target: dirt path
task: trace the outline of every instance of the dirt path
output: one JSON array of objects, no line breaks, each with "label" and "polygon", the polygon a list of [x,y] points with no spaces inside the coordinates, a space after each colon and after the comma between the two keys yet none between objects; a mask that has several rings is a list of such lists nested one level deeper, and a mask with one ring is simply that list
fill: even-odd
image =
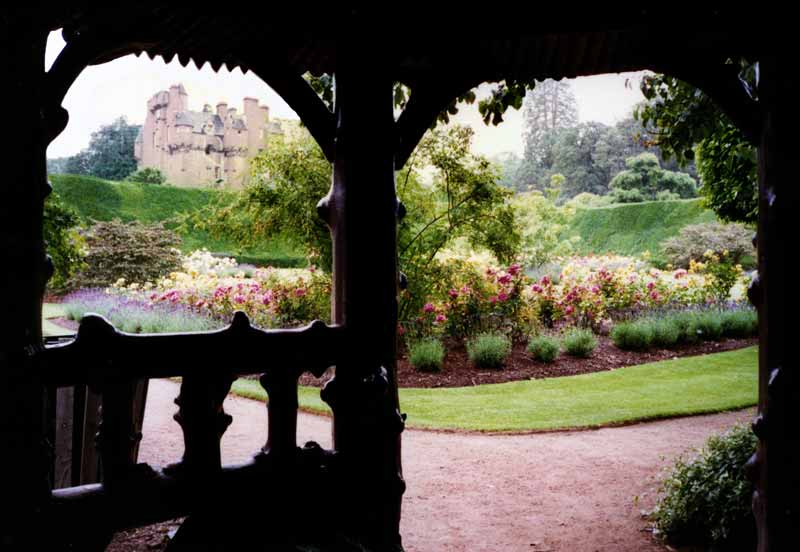
[{"label": "dirt path", "polygon": [[[439,433],[409,430],[403,436],[403,461],[408,487],[404,500],[402,532],[407,552],[498,551],[642,552],[666,550],[654,542],[639,511],[653,508],[659,472],[686,448],[701,445],[710,434],[752,417],[752,410],[589,431],[512,436],[495,436]],[[161,465],[176,460],[183,450],[180,429],[172,419],[178,387],[173,381],[151,381],[140,461]],[[230,396],[224,408],[235,418],[223,440],[223,461],[230,462],[245,460],[263,445],[266,438],[266,407],[260,403]],[[330,447],[330,419],[302,414],[299,421],[298,443],[311,439]]]}]

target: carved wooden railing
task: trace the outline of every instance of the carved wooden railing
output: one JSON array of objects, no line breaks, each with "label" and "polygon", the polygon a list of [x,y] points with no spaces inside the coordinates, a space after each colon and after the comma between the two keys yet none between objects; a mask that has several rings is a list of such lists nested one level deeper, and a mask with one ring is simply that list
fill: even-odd
[{"label": "carved wooden railing", "polygon": [[[294,512],[303,494],[324,495],[335,469],[335,454],[312,442],[298,449],[296,441],[298,377],[306,371],[320,377],[328,367],[336,365],[349,346],[346,329],[316,321],[300,329],[262,330],[252,327],[244,313],[237,312],[228,328],[210,332],[178,334],[137,335],[120,332],[99,315],[85,316],[75,340],[44,349],[44,383],[57,388],[85,385],[101,397],[101,420],[96,439],[101,468],[101,482],[54,490],[48,508],[43,512],[45,527],[58,531],[77,549],[103,549],[116,531],[189,515],[174,541],[176,550],[196,546],[207,522],[215,527],[207,529],[210,537],[226,533],[218,531],[220,522],[242,523],[248,517],[247,496],[260,501],[259,516],[270,516],[272,539],[283,545],[297,533]],[[181,460],[161,468],[135,463],[141,430],[135,397],[150,378],[182,377],[175,418],[183,432],[184,450]],[[237,376],[260,374],[260,382],[268,395],[268,425],[265,429],[266,445],[254,447],[254,460],[241,465],[222,466],[219,441],[233,419],[223,410],[223,402]]]}]

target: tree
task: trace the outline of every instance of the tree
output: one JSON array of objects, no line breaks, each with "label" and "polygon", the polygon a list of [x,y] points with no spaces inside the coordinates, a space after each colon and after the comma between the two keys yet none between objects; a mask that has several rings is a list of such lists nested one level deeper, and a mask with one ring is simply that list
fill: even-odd
[{"label": "tree", "polygon": [[554,257],[572,254],[574,242],[580,238],[562,239],[562,235],[576,211],[572,206],[556,206],[556,200],[565,179],[562,175],[556,174],[551,177],[551,184],[544,193],[537,190],[516,194],[512,202],[521,223],[522,262],[525,266],[538,267],[553,260]]},{"label": "tree", "polygon": [[599,164],[595,162],[596,152],[598,142],[608,131],[610,127],[598,122],[587,122],[560,131],[552,153],[552,172],[564,175],[565,181],[562,191],[562,198],[567,199],[584,192],[603,194],[607,191],[610,174]]},{"label": "tree", "polygon": [[52,277],[48,283],[48,287],[53,291],[60,291],[64,290],[69,279],[80,269],[84,266],[84,241],[78,232],[79,217],[75,211],[64,204],[56,193],[52,192],[44,203],[43,235],[48,254],[53,262],[54,272]]},{"label": "tree", "polygon": [[688,198],[696,196],[696,183],[688,174],[663,170],[655,154],[649,153],[643,153],[626,160],[627,170],[618,173],[611,181],[612,196],[616,196],[623,202],[657,199],[657,195],[668,192],[682,198]]},{"label": "tree", "polygon": [[102,126],[97,131],[92,133],[88,148],[69,158],[62,165],[64,172],[72,174],[83,174],[111,180],[123,180],[138,168],[134,155],[134,143],[140,129],[140,125],[129,125],[124,116],[117,119],[109,125]]},{"label": "tree", "polygon": [[535,87],[527,92],[523,104],[523,112],[525,123],[525,152],[520,174],[520,178],[540,189],[543,188],[549,175],[546,174],[550,168],[548,155],[554,131],[573,127],[577,124],[578,116],[577,102],[568,82],[564,80],[558,81],[548,79],[537,83]]},{"label": "tree", "polygon": [[[666,75],[644,76],[639,86],[648,102],[637,109],[634,114],[645,125],[654,129],[652,143],[659,146],[666,158],[674,157],[683,166],[697,156],[697,168],[701,183],[700,191],[706,205],[715,211],[722,220],[754,223],[757,218],[758,203],[757,190],[757,166],[755,149],[747,140],[743,134],[715,104],[709,96],[687,83]],[[741,77],[744,82],[753,82],[754,65],[741,61]]]}]

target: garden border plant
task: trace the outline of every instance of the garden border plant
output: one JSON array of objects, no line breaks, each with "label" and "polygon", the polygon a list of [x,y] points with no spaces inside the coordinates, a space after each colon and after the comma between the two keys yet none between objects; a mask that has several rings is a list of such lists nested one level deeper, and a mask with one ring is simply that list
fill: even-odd
[{"label": "garden border plant", "polygon": [[466,346],[468,356],[470,360],[477,368],[484,369],[501,369],[512,348],[511,340],[505,335],[498,333],[483,333],[467,341]]}]

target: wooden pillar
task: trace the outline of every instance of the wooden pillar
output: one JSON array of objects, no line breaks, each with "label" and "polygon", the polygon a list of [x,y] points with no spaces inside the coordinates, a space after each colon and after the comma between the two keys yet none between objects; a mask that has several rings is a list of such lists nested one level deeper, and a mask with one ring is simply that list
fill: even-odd
[{"label": "wooden pillar", "polygon": [[796,101],[798,79],[792,70],[794,62],[787,47],[784,54],[764,59],[760,63],[759,101],[762,106],[763,130],[759,152],[759,204],[758,249],[759,279],[751,289],[751,298],[758,307],[760,332],[759,369],[759,412],[753,427],[759,439],[758,452],[749,464],[750,474],[756,484],[753,503],[759,534],[758,552],[767,552],[795,549],[798,538],[796,532],[800,519],[800,458],[796,452],[800,446],[800,426],[797,419],[800,406],[800,377],[797,366],[797,355],[787,340],[796,339],[797,280],[793,263],[799,253],[796,240],[797,215],[799,211],[797,176],[798,116]]},{"label": "wooden pillar", "polygon": [[347,361],[337,365],[336,374],[323,391],[323,398],[332,406],[334,446],[340,456],[344,472],[342,496],[350,510],[343,521],[345,531],[358,534],[372,550],[392,550],[400,547],[399,524],[401,498],[404,488],[400,458],[400,434],[403,424],[399,414],[396,381],[397,269],[397,199],[395,190],[394,155],[395,137],[391,78],[381,70],[385,62],[375,58],[375,36],[359,44],[348,44],[338,49],[335,79],[336,103],[335,107],[336,143],[332,190],[320,204],[320,215],[330,224],[333,241],[333,318],[335,323],[347,326],[352,345]]},{"label": "wooden pillar", "polygon": [[48,140],[48,112],[43,106],[44,54],[47,32],[21,17],[12,19],[0,18],[0,72],[3,76],[1,103],[6,128],[0,146],[4,157],[2,182],[0,186],[0,440],[0,469],[5,509],[0,521],[0,547],[4,550],[38,550],[37,542],[46,537],[36,521],[35,512],[49,496],[50,445],[45,438],[45,395],[38,368],[39,353],[42,349],[41,320],[41,303],[45,284],[52,271],[52,264],[45,254],[42,236],[43,202],[50,190],[46,177],[45,157]]}]

